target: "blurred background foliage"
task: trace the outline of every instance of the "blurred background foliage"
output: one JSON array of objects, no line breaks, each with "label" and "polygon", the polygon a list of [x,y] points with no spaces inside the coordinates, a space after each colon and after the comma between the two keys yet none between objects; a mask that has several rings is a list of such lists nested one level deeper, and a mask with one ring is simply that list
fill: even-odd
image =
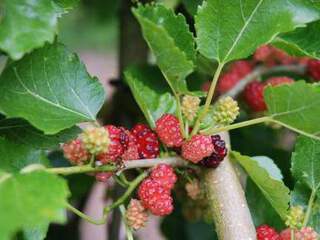
[{"label": "blurred background foliage", "polygon": [[59,20],[59,39],[73,50],[78,51],[83,49],[97,51],[108,54],[117,52],[118,28],[119,28],[118,19],[118,13],[120,2],[119,0],[113,0],[109,1],[101,0],[81,0],[78,4],[78,6],[72,10],[62,18]]}]

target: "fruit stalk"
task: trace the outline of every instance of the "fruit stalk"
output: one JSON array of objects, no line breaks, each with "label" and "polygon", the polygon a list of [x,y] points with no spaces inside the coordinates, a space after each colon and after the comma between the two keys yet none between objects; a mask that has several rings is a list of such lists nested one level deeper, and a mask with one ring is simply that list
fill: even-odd
[{"label": "fruit stalk", "polygon": [[[208,199],[211,210],[210,214],[214,220],[217,233],[220,240],[256,240],[256,234],[255,229],[246,200],[245,195],[237,175],[230,160],[229,160],[227,156],[217,169],[204,170],[204,181]],[[226,133],[221,135],[229,146],[229,134]]]}]

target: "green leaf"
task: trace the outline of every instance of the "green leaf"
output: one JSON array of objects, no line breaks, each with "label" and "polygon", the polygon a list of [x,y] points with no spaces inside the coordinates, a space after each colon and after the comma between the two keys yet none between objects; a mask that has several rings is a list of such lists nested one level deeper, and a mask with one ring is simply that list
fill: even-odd
[{"label": "green leaf", "polygon": [[85,68],[76,55],[71,53],[61,44],[56,43],[52,45],[47,45],[41,49],[37,50],[18,61],[10,63],[0,77],[0,107],[8,117],[18,117],[25,118],[33,125],[41,130],[46,134],[54,134],[62,130],[84,121],[95,121],[95,116],[102,105],[105,97],[103,88],[97,79],[90,77]]},{"label": "green leaf", "polygon": [[277,34],[294,30],[297,27],[309,22],[319,19],[320,15],[319,10],[315,8],[311,2],[307,0],[290,0],[286,1],[280,0],[250,0],[244,1],[222,0],[208,0],[198,9],[198,13],[195,19],[196,24],[198,48],[201,54],[211,59],[215,59],[221,63],[225,63],[232,60],[244,58],[248,56],[259,46],[272,40]]},{"label": "green leaf", "polygon": [[256,157],[252,158],[247,156],[242,155],[237,152],[232,152],[231,155],[246,171],[247,173],[273,207],[282,219],[285,219],[287,214],[288,205],[290,200],[289,193],[289,189],[285,185],[282,180],[282,176],[280,171],[270,158],[266,157]]},{"label": "green leaf", "polygon": [[[292,206],[296,206],[298,205],[304,207],[304,209],[307,209],[311,193],[310,187],[309,187],[305,184],[299,181],[295,184],[293,192],[291,194],[291,204]],[[315,231],[320,232],[320,197],[316,198],[312,208],[310,218],[309,216],[308,226],[313,227]]]},{"label": "green leaf", "polygon": [[46,135],[42,132],[35,128],[26,121],[22,119],[4,119],[0,121],[0,136],[4,136],[7,139],[11,141],[19,144],[26,145],[32,147],[36,149],[50,149],[58,147],[60,143],[63,143],[75,138],[80,132],[80,128],[76,127],[76,126],[62,131],[57,134],[53,135]]},{"label": "green leaf", "polygon": [[170,89],[163,79],[163,77],[159,69],[155,67],[132,67],[127,69],[125,73],[126,80],[133,94],[136,101],[140,107],[146,118],[151,127],[155,127],[155,121],[159,118],[165,113],[175,113],[176,109],[176,103],[175,99],[171,93]]},{"label": "green leaf", "polygon": [[299,81],[291,85],[286,85],[275,87],[267,87],[264,92],[264,96],[268,109],[269,114],[275,122],[302,134],[313,137],[320,133],[320,125],[318,124],[320,117],[320,110],[319,106],[320,100],[320,91],[316,86]]},{"label": "green leaf", "polygon": [[308,56],[314,58],[320,58],[320,47],[319,49],[320,41],[319,37],[320,31],[320,21],[316,21],[307,25],[307,26],[303,28],[299,28],[292,32],[282,34],[276,38],[272,43],[279,48],[281,48],[287,52],[291,55],[300,56]]},{"label": "green leaf", "polygon": [[35,227],[31,227],[27,229],[24,229],[23,233],[24,237],[24,240],[42,240],[46,237],[49,225],[48,223],[44,223],[46,224],[41,224]]},{"label": "green leaf", "polygon": [[195,53],[193,37],[186,23],[184,16],[180,14],[176,15],[174,14],[173,10],[166,9],[164,6],[158,5],[140,5],[132,11],[141,25],[144,37],[156,58],[158,64],[165,77],[172,89],[178,92],[185,92],[187,89],[185,78],[193,71],[194,66],[193,62],[195,58]]},{"label": "green leaf", "polygon": [[79,3],[79,0],[55,0],[56,3],[61,7],[66,10],[72,9],[74,7]]},{"label": "green leaf", "polygon": [[296,144],[294,152],[292,156],[292,173],[296,180],[305,183],[311,190],[316,191],[319,189],[320,185],[320,141],[313,139],[305,137],[299,137]]},{"label": "green leaf", "polygon": [[199,5],[200,6],[202,4],[203,0],[182,0],[182,2],[188,11],[191,15],[195,15],[197,11]]},{"label": "green leaf", "polygon": [[[58,18],[64,10],[54,1],[50,0],[5,0],[1,2],[0,9],[0,49],[7,53],[12,59],[19,59],[26,53],[30,52],[35,48],[43,46],[45,42],[53,42],[57,29]],[[63,3],[63,0],[58,1]]]},{"label": "green leaf", "polygon": [[39,164],[48,165],[48,160],[45,155],[45,154],[42,150],[36,149],[26,145],[22,145],[8,140],[0,136],[0,154],[1,158],[0,165],[0,169],[4,170],[8,172],[19,172],[19,170],[31,164]]},{"label": "green leaf", "polygon": [[265,197],[260,190],[251,179],[248,179],[246,185],[246,197],[250,210],[253,221],[256,227],[263,224],[267,224],[279,230],[284,228],[285,227],[283,221],[272,207],[271,205]]},{"label": "green leaf", "polygon": [[61,223],[65,222],[66,218],[63,212],[69,192],[66,182],[60,177],[44,172],[35,172],[27,174],[21,174],[15,175],[2,182],[0,185],[0,210],[1,214],[0,223],[0,240],[10,240],[14,233],[15,233],[23,228],[27,228],[53,221],[54,222]]}]

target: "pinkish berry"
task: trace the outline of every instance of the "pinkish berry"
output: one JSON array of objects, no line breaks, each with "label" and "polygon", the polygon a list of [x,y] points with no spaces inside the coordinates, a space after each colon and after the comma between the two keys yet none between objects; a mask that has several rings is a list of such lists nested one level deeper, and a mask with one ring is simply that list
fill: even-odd
[{"label": "pinkish berry", "polygon": [[280,236],[279,235],[275,229],[267,225],[260,225],[256,230],[257,236],[257,240],[280,240]]},{"label": "pinkish berry", "polygon": [[320,80],[320,60],[312,59],[310,59],[307,63],[307,71],[309,75],[310,75],[312,79],[313,77],[313,80],[318,81]]},{"label": "pinkish berry", "polygon": [[283,76],[285,77],[273,77],[268,79],[265,83],[266,86],[270,85],[274,87],[277,86],[279,86],[285,84],[290,84],[294,83],[294,80],[291,78],[287,77]]},{"label": "pinkish berry", "polygon": [[90,159],[90,155],[88,151],[85,148],[82,141],[80,139],[76,139],[62,145],[63,153],[64,151],[64,156],[73,164],[77,165],[81,165],[88,161]]},{"label": "pinkish berry", "polygon": [[161,185],[164,188],[168,190],[171,190],[174,186],[177,180],[177,177],[175,173],[174,174],[174,170],[170,165],[164,164],[158,164],[152,171],[150,177],[151,177],[153,181],[155,181]]},{"label": "pinkish berry", "polygon": [[313,228],[309,227],[304,227],[302,228],[298,231],[295,233],[295,239],[298,240],[318,240],[319,235],[318,234]]},{"label": "pinkish berry", "polygon": [[153,215],[158,216],[165,216],[170,214],[173,210],[173,201],[172,197],[168,194],[154,194],[150,199],[150,200],[152,203],[153,204],[149,204],[149,208],[148,208]]},{"label": "pinkish berry", "polygon": [[107,182],[109,179],[110,178],[114,175],[113,174],[112,172],[98,172],[100,173],[96,173],[95,177],[97,181],[102,182]]},{"label": "pinkish berry", "polygon": [[179,147],[181,146],[183,141],[183,137],[180,130],[180,124],[178,118],[171,114],[164,114],[163,116],[156,121],[156,128],[155,130],[158,135],[158,136],[163,143],[168,147]]},{"label": "pinkish berry", "polygon": [[194,163],[198,163],[200,161],[204,158],[209,156],[213,153],[214,149],[214,147],[210,136],[200,135],[195,135],[189,140],[184,142],[182,146],[182,157]]},{"label": "pinkish berry", "polygon": [[138,149],[137,140],[135,136],[129,132],[128,134],[129,140],[128,146],[127,148],[124,152],[122,156],[122,160],[126,161],[127,160],[136,160],[140,158],[139,155]]},{"label": "pinkish berry", "polygon": [[264,100],[264,84],[261,83],[257,81],[253,81],[247,85],[244,91],[244,99],[247,104],[254,112],[265,111],[267,108],[266,104]]},{"label": "pinkish berry", "polygon": [[159,146],[159,142],[157,138],[157,135],[147,126],[143,124],[137,124],[131,131],[132,134],[136,137],[137,141],[139,156],[141,159],[156,158],[159,154],[160,150]]},{"label": "pinkish berry", "polygon": [[130,139],[129,135],[131,134],[129,130],[124,128],[125,127],[121,127],[119,128],[121,131],[119,135],[119,140],[124,150],[126,150],[129,146]]},{"label": "pinkish berry", "polygon": [[97,158],[100,161],[104,164],[106,164],[110,162],[115,161],[123,154],[124,149],[120,141],[120,136],[122,132],[122,130],[112,125],[108,125],[104,127],[108,133],[109,135],[110,142],[107,150],[106,151],[98,155]]},{"label": "pinkish berry", "polygon": [[155,194],[169,194],[170,192],[166,189],[161,186],[158,182],[154,181],[150,178],[147,178],[141,183],[138,189],[138,196],[139,198],[142,202],[145,207],[148,208],[149,205],[154,203],[149,199]]}]

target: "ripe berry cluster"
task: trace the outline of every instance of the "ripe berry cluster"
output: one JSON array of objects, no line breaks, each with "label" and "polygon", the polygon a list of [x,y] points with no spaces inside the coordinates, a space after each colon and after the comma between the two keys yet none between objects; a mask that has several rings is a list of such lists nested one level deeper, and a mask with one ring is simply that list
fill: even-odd
[{"label": "ripe berry cluster", "polygon": [[206,167],[217,167],[227,154],[227,150],[224,141],[217,135],[213,136],[209,136],[198,134],[193,136],[187,140],[184,139],[180,130],[180,126],[179,121],[174,115],[170,114],[166,114],[156,121],[156,131],[162,143],[168,147],[175,147],[176,150],[181,148],[181,155],[183,158],[196,164],[199,163]]},{"label": "ripe berry cluster", "polygon": [[144,180],[140,185],[138,191],[138,196],[141,201],[143,206],[147,209],[154,215],[158,216],[162,216],[169,215],[173,210],[173,200],[171,196],[171,192],[177,180],[177,177],[172,167],[168,165],[164,164],[158,164],[152,171],[149,177]]},{"label": "ripe berry cluster", "polygon": [[[217,90],[219,94],[224,94],[230,90],[242,79],[252,72],[255,66],[262,65],[268,68],[280,65],[287,65],[291,64],[305,66],[307,75],[314,81],[320,81],[320,60],[312,59],[305,57],[293,57],[281,50],[269,45],[263,45],[257,49],[250,60],[242,60],[233,62],[220,77],[217,86]],[[284,84],[290,84],[294,82],[294,80],[288,77],[281,76],[279,77],[272,77],[262,82],[261,81],[255,80],[249,83],[244,90],[243,95],[243,100],[253,112],[258,112],[265,111],[267,108],[264,98],[264,89],[268,86],[278,86]],[[211,82],[207,82],[202,87],[204,91],[208,91]]]},{"label": "ripe berry cluster", "polygon": [[[137,159],[156,158],[159,154],[159,142],[155,133],[147,126],[143,124],[138,124],[130,131],[122,127],[117,127],[112,125],[108,125],[102,128],[95,128],[87,130],[76,139],[62,145],[65,157],[70,160],[71,163],[81,165],[87,162],[94,153],[96,160],[103,164],[107,164],[111,162],[116,162],[120,160],[130,160]],[[101,135],[95,133],[102,130]],[[97,148],[98,144],[102,146],[101,148]],[[91,151],[94,149],[99,149],[97,150]]]},{"label": "ripe berry cluster", "polygon": [[293,231],[294,237],[294,239],[299,240],[317,240],[319,236],[312,227],[303,227],[299,230],[295,229],[291,231],[290,227],[284,230],[279,234],[275,229],[267,225],[261,225],[256,229],[257,235],[257,240],[292,240],[291,235]]},{"label": "ripe berry cluster", "polygon": [[[124,160],[145,159],[156,158],[159,154],[159,142],[156,134],[147,126],[143,124],[138,124],[130,130],[121,127],[117,127],[113,125],[106,125],[105,127],[97,128],[91,128],[87,129],[76,139],[62,145],[64,156],[73,164],[78,165],[82,165],[89,162],[89,160],[93,157],[96,165],[103,165]],[[95,178],[99,181],[105,182],[113,175],[109,173],[97,173]]]}]

